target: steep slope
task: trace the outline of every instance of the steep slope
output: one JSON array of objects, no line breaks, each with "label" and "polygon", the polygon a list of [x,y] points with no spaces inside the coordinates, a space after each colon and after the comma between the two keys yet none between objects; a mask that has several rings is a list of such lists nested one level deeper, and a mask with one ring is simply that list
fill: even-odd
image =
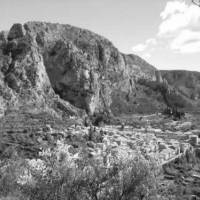
[{"label": "steep slope", "polygon": [[200,73],[198,72],[187,71],[181,70],[174,70],[168,71],[165,70],[161,71],[162,77],[167,81],[169,85],[173,86],[176,91],[189,103],[190,103],[197,112],[200,104]]},{"label": "steep slope", "polygon": [[78,107],[86,110],[87,112],[92,114],[96,112],[111,112],[110,107],[114,100],[112,97],[115,91],[120,92],[119,96],[131,95],[136,80],[141,77],[152,79],[154,75],[155,68],[146,63],[146,66],[143,65],[144,61],[140,58],[135,56],[126,56],[122,54],[113,46],[111,42],[104,38],[87,30],[85,30],[68,25],[64,25],[44,23],[31,23],[33,22],[23,25],[27,31],[36,42],[43,57],[46,68],[48,74],[53,88],[60,97]]},{"label": "steep slope", "polygon": [[[179,71],[157,71],[156,74],[156,81],[151,81],[144,79],[140,79],[138,83],[144,86],[145,86],[161,95],[162,97],[161,101],[164,101],[164,107],[167,106],[172,108],[176,108],[181,109],[184,111],[193,111],[198,112],[200,103],[198,95],[199,94],[198,87],[198,73],[194,73],[192,77],[190,73],[191,72],[184,71],[180,73]],[[193,82],[195,82],[195,86],[194,84]]]},{"label": "steep slope", "polygon": [[[44,65],[44,61],[42,56],[38,48],[34,43],[31,37],[27,35],[22,25],[16,23],[11,29],[8,34],[5,32],[1,32],[0,37],[0,103],[1,101],[0,107],[1,115],[3,115],[7,109],[16,109],[22,106],[27,107],[32,107],[40,109],[53,108],[53,111],[62,116],[63,115],[69,116],[70,115],[79,115],[81,111],[61,99],[57,96],[52,88]],[[58,108],[62,106],[62,110]]]},{"label": "steep slope", "polygon": [[200,99],[200,72],[185,71],[181,70],[166,71],[162,70],[164,71],[161,71],[162,77],[167,80],[170,85],[172,85],[184,95],[189,98],[193,99],[194,100]]},{"label": "steep slope", "polygon": [[[6,87],[8,91],[16,93],[13,97],[17,96],[19,102],[27,102],[32,101],[41,104],[52,99],[57,94],[64,100],[79,108],[86,110],[90,114],[104,112],[111,113],[112,111],[116,114],[122,113],[133,112],[138,105],[133,104],[133,98],[137,90],[136,83],[141,77],[150,80],[155,79],[155,73],[156,69],[137,56],[133,55],[125,55],[121,53],[114,47],[110,41],[90,31],[74,27],[69,25],[65,25],[37,22],[29,22],[23,25],[18,24],[13,25],[8,34],[1,33],[1,71],[4,89]],[[30,95],[26,94],[29,88]],[[115,108],[120,104],[120,109]],[[21,96],[26,93],[25,97]]]},{"label": "steep slope", "polygon": [[[1,112],[3,113],[7,108],[18,107],[22,105],[33,106],[40,108],[48,107],[52,109],[61,116],[66,115],[79,115],[84,113],[84,109],[88,114],[100,113],[104,113],[116,115],[138,113],[150,113],[162,110],[169,100],[177,97],[183,99],[189,106],[195,101],[190,98],[193,94],[188,88],[187,95],[182,93],[186,91],[185,87],[180,90],[183,84],[177,85],[175,78],[170,79],[171,75],[170,76],[163,72],[159,73],[154,67],[136,55],[126,55],[119,52],[109,40],[90,31],[67,25],[38,22],[29,22],[24,24],[14,24],[11,28],[9,32],[1,32],[0,37],[0,92]],[[164,79],[166,90],[171,92],[165,93],[157,88],[162,88]],[[198,90],[194,90],[195,95]]]}]

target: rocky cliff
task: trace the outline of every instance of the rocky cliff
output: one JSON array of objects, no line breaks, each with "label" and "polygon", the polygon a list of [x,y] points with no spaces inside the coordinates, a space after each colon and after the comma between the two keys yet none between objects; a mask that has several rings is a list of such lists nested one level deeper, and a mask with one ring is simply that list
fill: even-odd
[{"label": "rocky cliff", "polygon": [[[124,101],[124,99],[130,99],[136,89],[136,81],[141,77],[148,79],[155,79],[155,68],[140,58],[134,55],[125,55],[121,53],[114,47],[110,41],[96,34],[86,30],[67,25],[54,24],[38,22],[29,22],[23,25],[19,24],[13,25],[8,33],[2,32],[0,38],[0,47],[1,91],[2,110],[5,110],[7,104],[14,106],[21,104],[35,104],[38,106],[52,104],[56,94],[60,97],[59,101],[65,100],[78,108],[86,110],[87,113],[104,112],[111,112],[113,107],[117,104],[117,96]],[[132,108],[126,101],[127,106]]]},{"label": "rocky cliff", "polygon": [[19,107],[24,104],[40,108],[47,107],[68,115],[78,115],[85,110],[88,114],[101,113],[112,113],[116,115],[123,114],[154,112],[161,109],[166,103],[162,93],[147,85],[140,81],[144,79],[146,83],[155,82],[162,84],[162,77],[166,75],[159,72],[152,66],[136,55],[126,55],[118,51],[109,40],[105,38],[87,30],[78,28],[72,26],[39,22],[29,22],[24,24],[14,24],[9,31],[0,33],[0,90],[1,112],[3,113],[7,108],[14,107]]},{"label": "rocky cliff", "polygon": [[37,45],[31,35],[26,32],[23,25],[19,24],[15,24],[8,33],[4,32],[0,32],[0,100],[1,104],[0,106],[1,114],[3,114],[6,110],[15,108],[16,109],[22,106],[37,109],[50,109],[57,114],[69,116],[70,115],[80,115],[82,111],[81,111],[68,103],[59,98],[55,93],[51,85],[44,63],[44,59]]}]

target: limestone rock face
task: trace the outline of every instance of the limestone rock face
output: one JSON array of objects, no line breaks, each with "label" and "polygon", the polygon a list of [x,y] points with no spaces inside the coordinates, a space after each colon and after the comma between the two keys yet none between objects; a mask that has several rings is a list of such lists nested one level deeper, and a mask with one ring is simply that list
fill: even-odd
[{"label": "limestone rock face", "polygon": [[[33,22],[29,22],[24,25],[24,29],[26,30],[26,38],[30,38],[32,42],[37,48],[43,58],[43,62],[47,72],[49,79],[54,90],[61,98],[68,101],[75,106],[85,110],[91,114],[101,112],[112,112],[112,104],[119,100],[116,99],[116,95],[120,95],[121,99],[125,99],[124,97],[134,94],[136,80],[142,77],[144,77],[151,80],[155,78],[155,73],[156,69],[135,55],[124,55],[117,50],[110,41],[96,34],[86,30],[67,25]],[[127,107],[133,107],[133,103],[126,102]]]},{"label": "limestone rock face", "polygon": [[161,110],[169,102],[176,103],[178,98],[178,103],[182,105],[198,105],[199,87],[193,89],[195,84],[188,85],[188,82],[178,78],[189,74],[197,83],[199,79],[194,73],[176,72],[177,73],[159,71],[151,65],[136,55],[126,55],[118,51],[109,40],[90,31],[66,25],[38,22],[30,22],[23,24],[14,24],[11,28],[9,32],[0,32],[0,113],[4,113],[7,108],[20,106],[24,104],[31,105],[38,107],[49,107],[64,111],[71,115],[85,111],[89,114],[100,113],[112,113],[116,115],[138,113],[150,113]]},{"label": "limestone rock face", "polygon": [[[43,55],[40,52],[39,48],[33,40],[30,35],[27,35],[23,25],[15,24],[11,29],[7,35],[4,31],[0,33],[0,103],[1,101],[0,109],[0,113],[3,114],[6,110],[23,106],[33,106],[36,108],[55,107],[56,110],[56,103],[61,100],[57,97],[51,85],[44,63]],[[77,114],[78,112],[75,108],[69,107],[70,111],[74,110],[74,114]]]},{"label": "limestone rock face", "polygon": [[[74,106],[73,111],[81,109],[90,114],[106,112],[107,113],[112,113],[116,115],[123,114],[129,114],[137,112],[155,112],[163,103],[162,97],[154,91],[138,83],[140,79],[152,81],[156,81],[156,69],[136,55],[126,55],[121,53],[115,48],[111,42],[103,37],[89,31],[68,25],[55,24],[38,22],[29,22],[24,24],[14,24],[8,33],[4,32],[0,33],[0,83],[2,90],[1,98],[2,104],[11,104],[14,106],[24,104],[36,104],[36,106],[47,106],[63,105],[63,100],[71,103],[70,110]],[[7,107],[3,105],[2,109]]]}]

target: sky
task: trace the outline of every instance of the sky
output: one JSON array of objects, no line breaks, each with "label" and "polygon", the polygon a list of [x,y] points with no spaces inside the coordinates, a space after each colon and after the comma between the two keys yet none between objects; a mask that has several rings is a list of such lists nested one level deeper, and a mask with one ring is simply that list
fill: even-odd
[{"label": "sky", "polygon": [[69,24],[93,31],[109,39],[121,52],[129,54],[137,54],[159,69],[182,69],[187,70],[200,71],[200,8],[192,4],[190,0],[0,0],[0,30],[9,30],[13,23],[23,23],[29,21],[39,21],[56,22],[64,24]]}]

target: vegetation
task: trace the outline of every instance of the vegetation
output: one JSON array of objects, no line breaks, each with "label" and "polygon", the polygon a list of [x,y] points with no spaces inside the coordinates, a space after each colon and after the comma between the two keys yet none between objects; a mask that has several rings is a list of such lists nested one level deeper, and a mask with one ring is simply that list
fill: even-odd
[{"label": "vegetation", "polygon": [[132,199],[134,200],[157,199],[156,195],[157,187],[155,176],[153,168],[150,164],[143,161],[138,157],[129,159],[125,161],[120,160],[115,157],[109,157],[110,153],[108,150],[104,155],[101,155],[96,158],[88,158],[84,157],[80,158],[68,152],[69,146],[61,142],[60,142],[54,150],[47,149],[40,153],[40,159],[25,159],[14,156],[10,159],[5,160],[0,163],[0,197],[3,198],[18,199],[43,200],[81,200],[127,200]]},{"label": "vegetation", "polygon": [[170,90],[170,88],[165,82],[161,83],[160,83],[156,81],[149,81],[145,79],[141,79],[137,82],[141,85],[143,85],[149,88],[154,91],[159,92],[163,97],[163,99],[168,107],[175,108],[184,108],[190,106],[190,105],[180,94],[173,90]]}]

